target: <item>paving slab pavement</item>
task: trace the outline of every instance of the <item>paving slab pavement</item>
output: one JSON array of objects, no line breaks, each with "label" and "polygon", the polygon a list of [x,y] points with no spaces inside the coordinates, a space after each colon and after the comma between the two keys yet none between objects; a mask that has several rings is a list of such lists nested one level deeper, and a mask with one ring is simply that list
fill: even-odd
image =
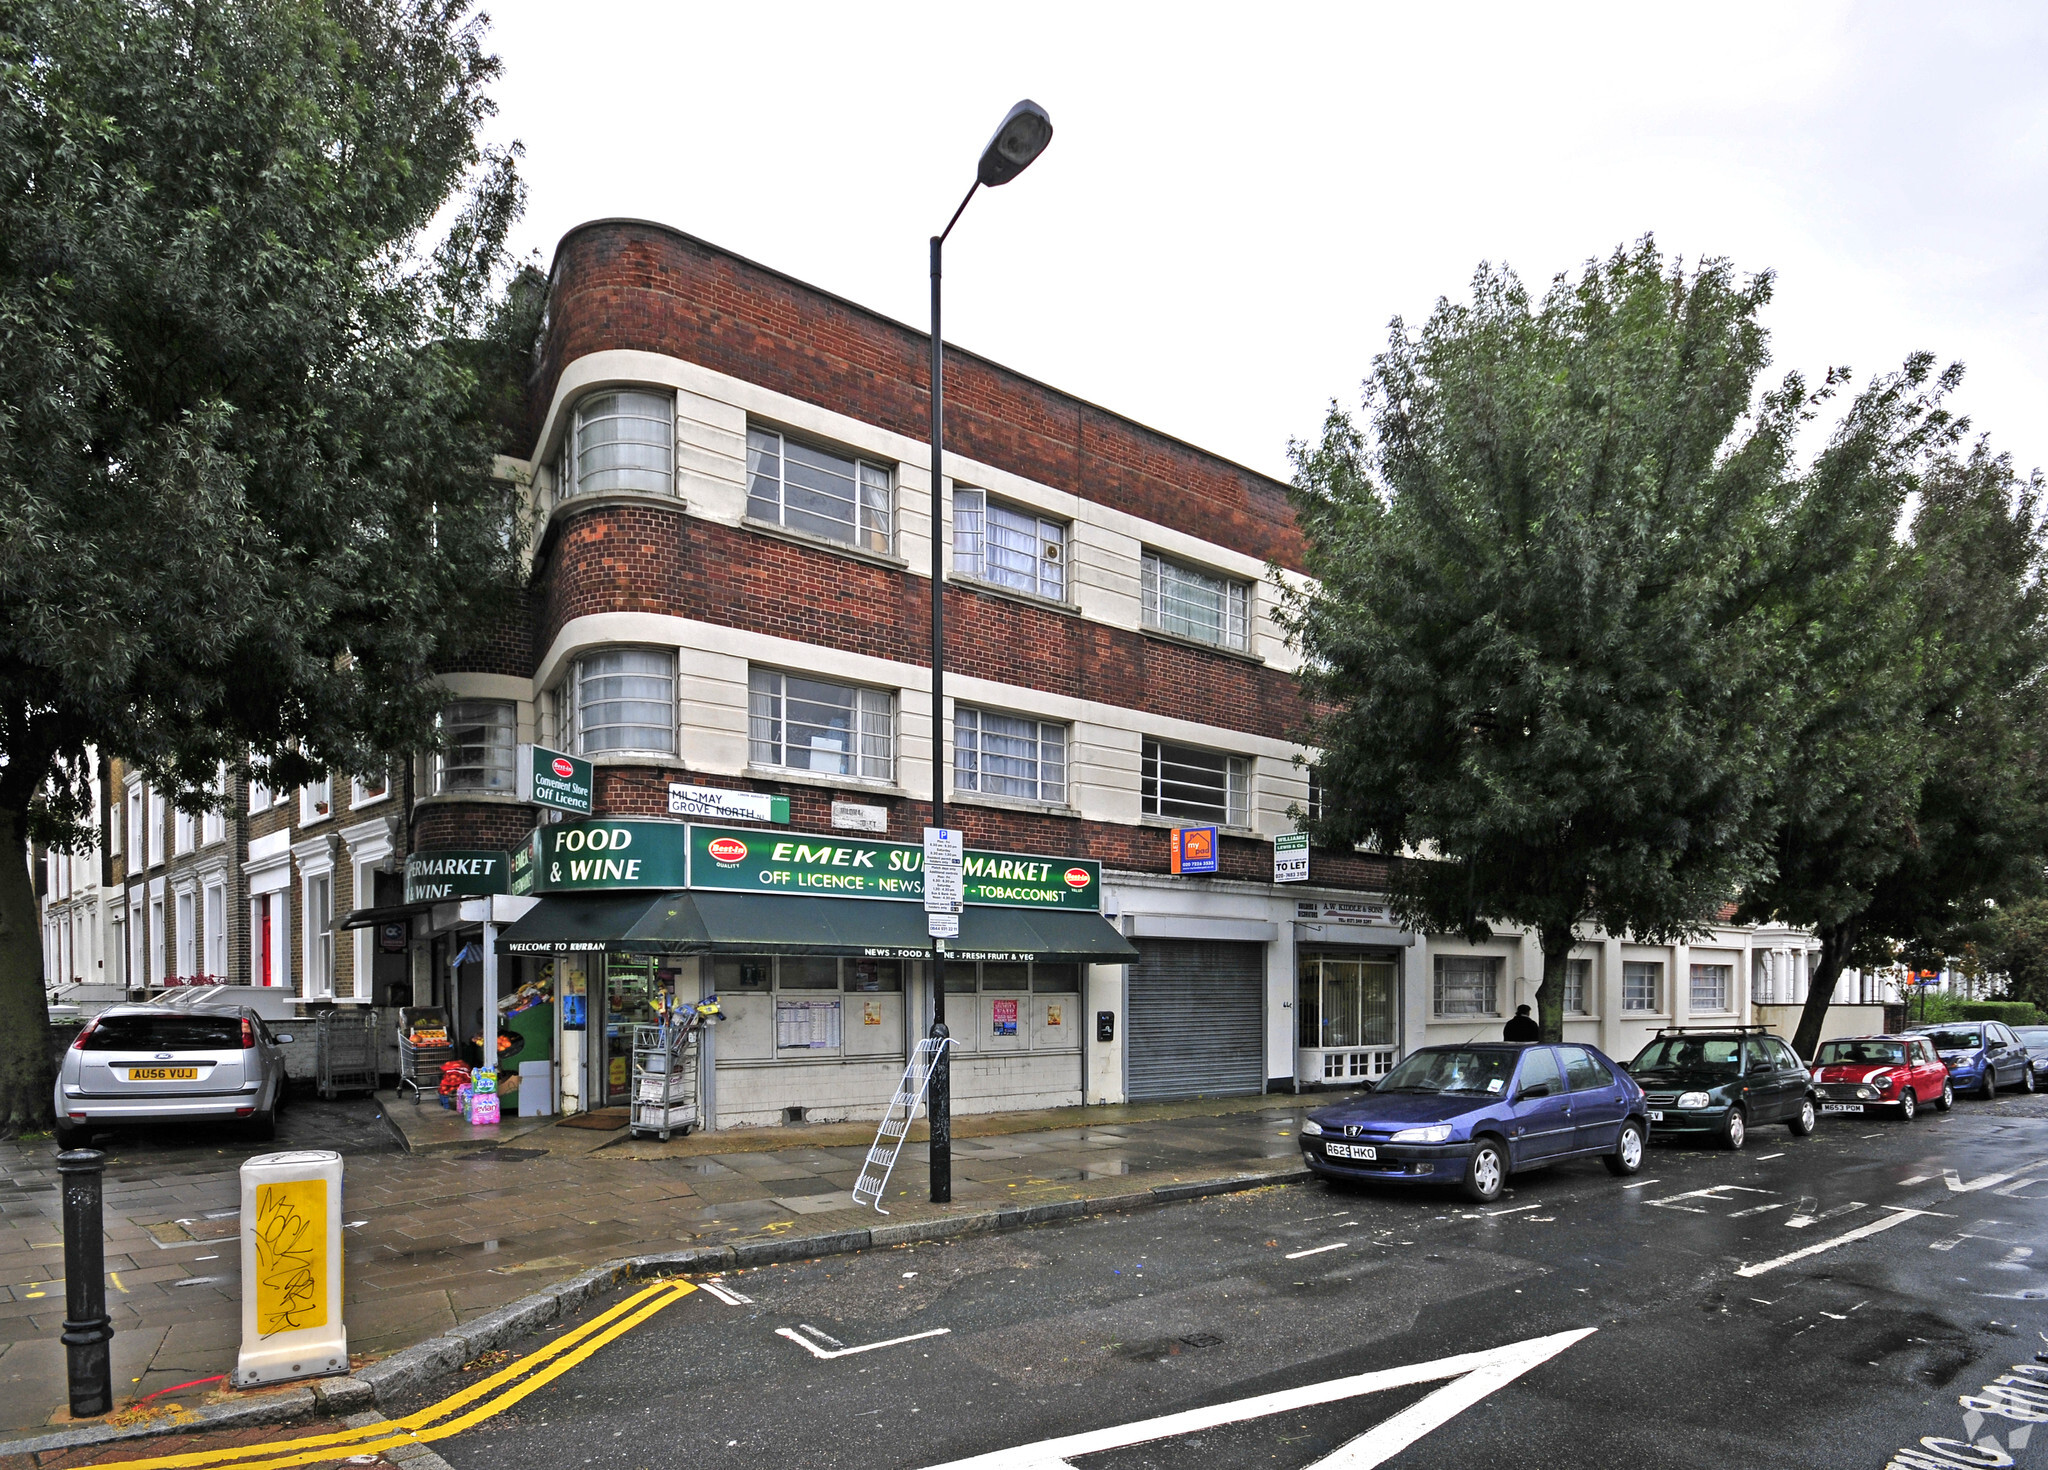
[{"label": "paving slab pavement", "polygon": [[[440,1334],[590,1266],[638,1253],[866,1228],[884,1221],[850,1198],[874,1125],[827,1124],[725,1131],[660,1141],[536,1120],[515,1142],[458,1138],[422,1105],[424,1151],[399,1151],[414,1105],[382,1099],[352,1105],[363,1141],[345,1148],[346,1318],[357,1365]],[[922,1137],[905,1149],[889,1188],[889,1224],[1240,1175],[1292,1162],[1299,1111],[1331,1098],[1275,1096],[980,1115],[956,1120],[954,1204],[930,1206]],[[300,1141],[254,1146],[183,1138],[159,1154],[124,1142],[110,1158],[106,1199],[109,1313],[114,1317],[117,1405],[232,1368],[237,1344],[240,1282],[236,1216],[241,1158]],[[53,1144],[34,1139],[0,1144],[0,1437],[60,1422],[65,1395],[60,1333],[65,1299]],[[354,1137],[342,1121],[307,1103],[299,1128],[329,1147]],[[208,1401],[187,1391],[187,1407]]]}]

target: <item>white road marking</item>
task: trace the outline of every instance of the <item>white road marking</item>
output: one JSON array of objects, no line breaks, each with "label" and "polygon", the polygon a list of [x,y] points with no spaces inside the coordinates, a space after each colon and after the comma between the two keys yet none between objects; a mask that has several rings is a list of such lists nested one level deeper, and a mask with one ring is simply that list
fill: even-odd
[{"label": "white road marking", "polygon": [[1737,1219],[1786,1208],[1790,1202],[1781,1201],[1774,1203],[1760,1205],[1732,1213],[1728,1218]]},{"label": "white road marking", "polygon": [[708,1280],[700,1283],[701,1288],[715,1298],[728,1305],[736,1306],[752,1304],[752,1299],[717,1282]]},{"label": "white road marking", "polygon": [[1661,1182],[1655,1178],[1631,1182],[1622,1186],[1623,1190],[1631,1190],[1643,1188]]},{"label": "white road marking", "polygon": [[2024,1195],[2020,1192],[2032,1185],[2043,1182],[2039,1176],[2028,1175],[2016,1178],[1992,1191],[1995,1195],[2031,1199],[2036,1197]]},{"label": "white road marking", "polygon": [[1520,1213],[1540,1208],[1540,1205],[1532,1204],[1526,1206],[1514,1207],[1496,1211],[1482,1212],[1482,1218],[1493,1218]]},{"label": "white road marking", "polygon": [[1961,1193],[1982,1190],[2003,1182],[2014,1177],[2008,1173],[1998,1173],[1988,1174],[1965,1184],[1955,1169],[1944,1169],[1943,1175],[1950,1193]]},{"label": "white road marking", "polygon": [[1901,1181],[1899,1187],[1911,1187],[1931,1181],[1939,1176],[1931,1174],[1922,1174],[1909,1177]]},{"label": "white road marking", "polygon": [[1396,1388],[1448,1379],[1455,1380],[1342,1446],[1306,1470],[1373,1470],[1450,1418],[1596,1331],[1591,1327],[1408,1366],[1366,1373],[1121,1425],[1048,1439],[934,1466],[929,1470],[1072,1470],[1072,1461],[1080,1457],[1145,1444]]},{"label": "white road marking", "polygon": [[860,1346],[830,1350],[820,1347],[790,1328],[778,1328],[775,1333],[797,1343],[817,1358],[832,1359],[874,1351],[879,1349],[950,1333],[950,1328],[940,1328]]},{"label": "white road marking", "polygon": [[1740,1268],[1736,1273],[1738,1277],[1753,1278],[1774,1269],[1895,1227],[1909,1219],[1924,1216],[1928,1212],[1884,1206],[1897,1212],[1840,1235],[1774,1259]]},{"label": "white road marking", "polygon": [[1762,1162],[1784,1157],[1785,1153],[1782,1151],[1775,1153],[1769,1154],[1756,1157],[1756,1162]]},{"label": "white road marking", "polygon": [[1287,1254],[1284,1259],[1295,1260],[1339,1249],[1346,1248],[1348,1243],[1340,1241],[1335,1243]]},{"label": "white road marking", "polygon": [[1769,1195],[1776,1191],[1725,1184],[1690,1191],[1646,1202],[1649,1206],[1674,1209],[1684,1212],[1706,1214],[1706,1210],[1700,1207],[1678,1203],[1685,1200],[1704,1199],[1725,1203],[1724,1190]]},{"label": "white road marking", "polygon": [[1973,1238],[1994,1239],[1998,1238],[1982,1234],[1985,1228],[2002,1224],[2000,1220],[1987,1218],[1974,1221],[1966,1228],[1959,1230],[1952,1235],[1930,1243],[1929,1249],[1948,1253],[1965,1241]]}]

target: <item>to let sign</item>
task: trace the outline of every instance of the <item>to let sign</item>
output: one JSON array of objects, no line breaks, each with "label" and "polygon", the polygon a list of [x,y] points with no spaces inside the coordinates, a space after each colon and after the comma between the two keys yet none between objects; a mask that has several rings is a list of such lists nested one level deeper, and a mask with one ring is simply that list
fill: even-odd
[{"label": "to let sign", "polygon": [[1170,871],[1176,874],[1210,874],[1218,872],[1219,849],[1217,828],[1211,826],[1175,828],[1171,833]]},{"label": "to let sign", "polygon": [[575,815],[590,815],[593,810],[594,771],[591,762],[535,745],[519,746],[520,756],[517,767],[517,796],[521,801]]},{"label": "to let sign", "polygon": [[1273,842],[1274,854],[1273,881],[1277,883],[1306,881],[1310,875],[1310,854],[1308,834],[1296,832],[1276,835]]}]

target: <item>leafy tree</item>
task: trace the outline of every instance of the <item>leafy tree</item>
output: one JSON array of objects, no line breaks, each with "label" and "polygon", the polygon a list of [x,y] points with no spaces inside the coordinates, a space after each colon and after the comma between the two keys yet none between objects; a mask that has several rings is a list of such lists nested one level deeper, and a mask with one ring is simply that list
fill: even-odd
[{"label": "leafy tree", "polygon": [[1986,969],[2008,978],[2007,998],[2031,1002],[2048,1011],[2048,897],[2033,895],[1999,907],[1985,926],[1988,934],[1979,948]]},{"label": "leafy tree", "polygon": [[[136,762],[185,807],[198,808],[220,762],[282,789],[328,769],[364,771],[429,739],[433,698],[425,673],[490,616],[522,554],[512,488],[490,474],[498,417],[533,337],[536,291],[501,292],[505,234],[523,203],[513,155],[478,142],[498,64],[458,0],[0,0],[0,689],[0,849],[22,854],[32,839],[75,850],[88,843],[87,748]],[[0,862],[0,1130],[41,1125],[51,1106],[37,916],[24,862]]]},{"label": "leafy tree", "polygon": [[1333,406],[1319,443],[1296,446],[1297,496],[1315,582],[1285,613],[1323,712],[1309,732],[1326,792],[1318,840],[1437,859],[1396,864],[1394,903],[1409,922],[1477,935],[1495,918],[1533,927],[1545,953],[1538,1008],[1546,1037],[1561,1033],[1565,964],[1581,926],[1667,939],[1691,934],[1768,861],[1752,819],[1782,755],[1788,615],[1782,548],[1788,533],[1824,512],[1788,473],[1791,441],[1810,404],[1800,378],[1756,396],[1768,350],[1758,315],[1771,293],[1768,275],[1741,281],[1724,261],[1668,266],[1647,238],[1533,299],[1510,271],[1480,268],[1468,304],[1440,303],[1413,338],[1399,320],[1367,386],[1370,438]]}]

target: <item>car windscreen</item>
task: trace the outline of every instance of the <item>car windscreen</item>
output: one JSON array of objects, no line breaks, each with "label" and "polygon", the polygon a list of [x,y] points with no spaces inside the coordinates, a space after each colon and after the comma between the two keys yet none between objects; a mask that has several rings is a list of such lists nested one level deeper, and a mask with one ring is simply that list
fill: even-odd
[{"label": "car windscreen", "polygon": [[1903,1043],[1857,1040],[1837,1040],[1823,1043],[1817,1052],[1815,1060],[1817,1065],[1900,1064],[1905,1060]]},{"label": "car windscreen", "polygon": [[1948,1028],[1928,1033],[1938,1051],[1960,1051],[1975,1050],[1983,1045],[1980,1029],[1975,1028]]},{"label": "car windscreen", "polygon": [[2048,1027],[2030,1027],[2028,1028],[2015,1028],[2015,1033],[2021,1043],[2031,1048],[2048,1047]]},{"label": "car windscreen", "polygon": [[1374,1092],[1469,1093],[1484,1096],[1503,1095],[1520,1053],[1506,1050],[1446,1049],[1417,1052],[1389,1071]]},{"label": "car windscreen", "polygon": [[242,1021],[236,1016],[181,1014],[144,1015],[103,1015],[85,1040],[85,1051],[183,1051],[240,1050],[242,1045]]},{"label": "car windscreen", "polygon": [[1655,1040],[1639,1054],[1629,1068],[1636,1072],[1676,1072],[1737,1075],[1740,1069],[1740,1039],[1725,1037],[1669,1037]]}]

